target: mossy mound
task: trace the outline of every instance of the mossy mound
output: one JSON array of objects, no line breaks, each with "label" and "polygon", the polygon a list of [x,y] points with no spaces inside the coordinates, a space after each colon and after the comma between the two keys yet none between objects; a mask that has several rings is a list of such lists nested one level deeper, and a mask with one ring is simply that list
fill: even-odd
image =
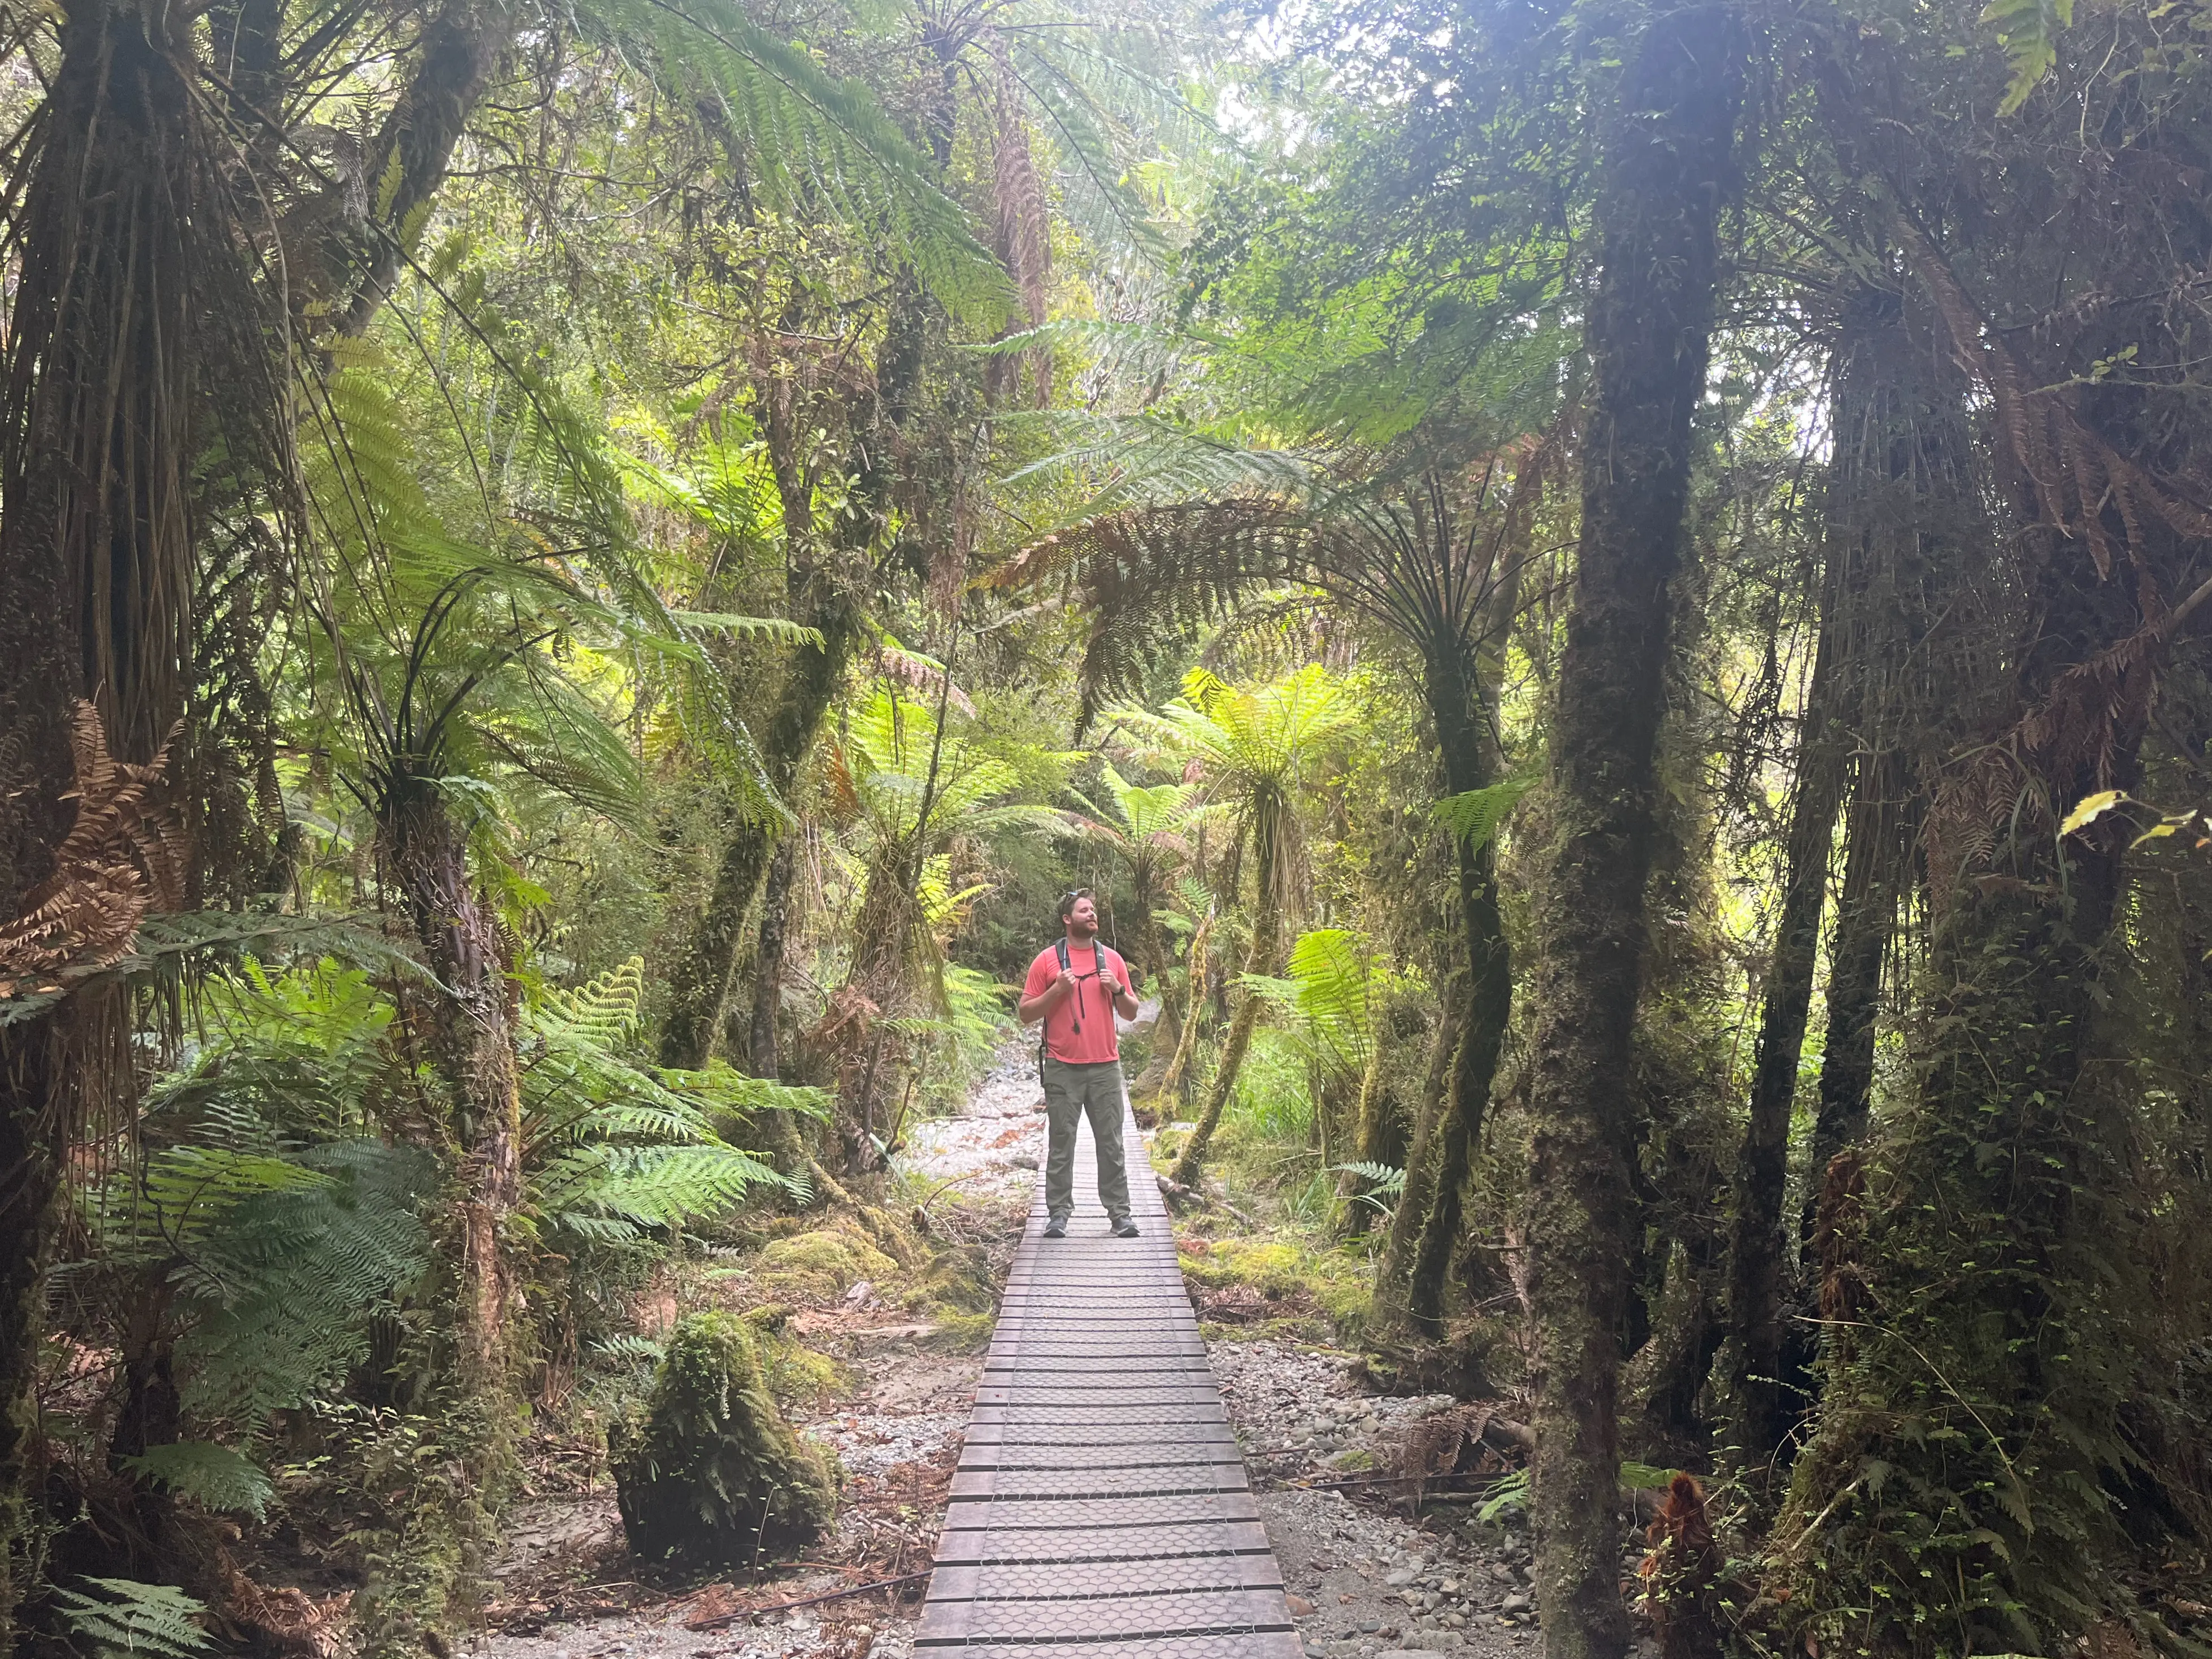
[{"label": "mossy mound", "polygon": [[617,1424],[610,1437],[611,1461],[623,1528],[633,1553],[641,1559],[705,1566],[744,1566],[814,1539],[835,1515],[836,1484],[834,1467],[819,1449],[800,1440],[779,1412],[763,1376],[759,1329],[740,1316],[717,1310],[690,1316],[675,1327],[644,1407]]},{"label": "mossy mound", "polygon": [[991,1314],[997,1306],[997,1292],[988,1254],[979,1244],[943,1249],[930,1264],[915,1293],[909,1300],[910,1305],[968,1314]]},{"label": "mossy mound", "polygon": [[995,1327],[995,1316],[990,1313],[954,1313],[939,1315],[931,1333],[924,1339],[924,1346],[933,1352],[960,1354],[977,1353],[988,1346]]},{"label": "mossy mound", "polygon": [[1178,1261],[1188,1284],[1197,1292],[1202,1322],[1210,1312],[1222,1312],[1203,1291],[1255,1291],[1267,1306],[1239,1310],[1236,1322],[1256,1332],[1279,1321],[1299,1322],[1305,1310],[1317,1311],[1340,1339],[1355,1338],[1364,1322],[1371,1290],[1369,1267],[1363,1261],[1336,1249],[1310,1249],[1292,1242],[1231,1238],[1211,1241],[1188,1237],[1178,1241]]},{"label": "mossy mound", "polygon": [[822,1303],[836,1300],[859,1280],[881,1281],[896,1275],[898,1264],[856,1227],[842,1223],[774,1240],[764,1247],[751,1273],[755,1285],[763,1294],[781,1300]]}]

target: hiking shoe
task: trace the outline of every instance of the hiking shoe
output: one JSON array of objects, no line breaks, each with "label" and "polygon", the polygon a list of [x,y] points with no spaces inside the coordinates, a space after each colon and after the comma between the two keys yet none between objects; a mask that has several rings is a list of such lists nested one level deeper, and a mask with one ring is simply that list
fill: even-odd
[{"label": "hiking shoe", "polygon": [[1065,1237],[1066,1233],[1066,1220],[1061,1218],[1050,1218],[1043,1231],[1043,1237],[1049,1239],[1060,1239]]},{"label": "hiking shoe", "polygon": [[1132,1218],[1125,1216],[1115,1222],[1112,1229],[1113,1236],[1124,1238],[1139,1237],[1139,1230]]}]

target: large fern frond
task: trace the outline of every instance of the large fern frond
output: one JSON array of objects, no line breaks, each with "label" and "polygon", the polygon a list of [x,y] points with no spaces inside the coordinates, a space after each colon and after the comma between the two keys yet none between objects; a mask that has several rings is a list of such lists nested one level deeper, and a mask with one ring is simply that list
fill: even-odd
[{"label": "large fern frond", "polygon": [[711,100],[757,173],[757,185],[788,206],[827,210],[849,222],[884,229],[951,307],[993,327],[1013,310],[1012,292],[997,262],[974,235],[963,210],[939,187],[935,167],[898,131],[869,88],[829,75],[803,50],[778,39],[730,0],[581,0],[573,15],[585,33],[613,42],[687,105],[702,96]]}]

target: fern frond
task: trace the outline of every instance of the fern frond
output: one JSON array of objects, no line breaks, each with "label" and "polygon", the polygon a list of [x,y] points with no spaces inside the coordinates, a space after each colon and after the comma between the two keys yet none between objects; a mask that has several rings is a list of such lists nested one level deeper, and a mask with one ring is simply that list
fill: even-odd
[{"label": "fern frond", "polygon": [[828,210],[851,223],[884,227],[948,307],[994,327],[1013,309],[1011,292],[997,262],[973,234],[963,210],[938,186],[935,167],[907,142],[867,88],[828,76],[806,52],[776,39],[731,0],[590,0],[574,14],[585,33],[614,41],[688,106],[702,94],[712,100],[760,173],[757,185],[789,206]]},{"label": "fern frond", "polygon": [[153,1480],[168,1490],[190,1498],[211,1510],[242,1512],[261,1520],[274,1488],[267,1474],[244,1455],[228,1447],[210,1442],[181,1442],[153,1446],[142,1455],[120,1460],[131,1473]]},{"label": "fern frond", "polygon": [[1472,853],[1487,844],[1517,801],[1541,780],[1540,773],[1532,772],[1486,787],[1446,797],[1436,802],[1431,811],[1446,829]]},{"label": "fern frond", "polygon": [[172,1586],[110,1577],[88,1577],[79,1580],[98,1594],[88,1595],[58,1584],[50,1590],[60,1617],[73,1637],[89,1644],[106,1659],[198,1659],[211,1650],[210,1638],[198,1621],[208,1613],[204,1604]]}]

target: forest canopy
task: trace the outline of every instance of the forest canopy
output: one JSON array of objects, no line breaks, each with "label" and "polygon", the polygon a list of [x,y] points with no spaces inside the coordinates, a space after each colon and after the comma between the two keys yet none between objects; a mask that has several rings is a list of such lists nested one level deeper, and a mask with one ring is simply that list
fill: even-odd
[{"label": "forest canopy", "polygon": [[1516,1429],[1484,1516],[1525,1514],[1550,1659],[1717,1655],[2199,1654],[2212,1638],[2212,667],[2201,616],[2212,599],[2212,74],[2196,0],[2160,3],[1133,0],[213,0],[6,6],[0,428],[0,1645],[28,1656],[433,1653],[483,1620],[501,1540],[549,1467],[617,1486],[639,1561],[794,1559],[836,1510],[840,1472],[783,1414],[836,1383],[806,1319],[887,1291],[952,1341],[987,1330],[1009,1217],[921,1159],[923,1129],[1036,1057],[1013,1008],[1065,891],[1086,889],[1144,1003],[1124,1059],[1153,1172],[1187,1224],[1257,1236],[1374,1387],[1453,1395]]}]

